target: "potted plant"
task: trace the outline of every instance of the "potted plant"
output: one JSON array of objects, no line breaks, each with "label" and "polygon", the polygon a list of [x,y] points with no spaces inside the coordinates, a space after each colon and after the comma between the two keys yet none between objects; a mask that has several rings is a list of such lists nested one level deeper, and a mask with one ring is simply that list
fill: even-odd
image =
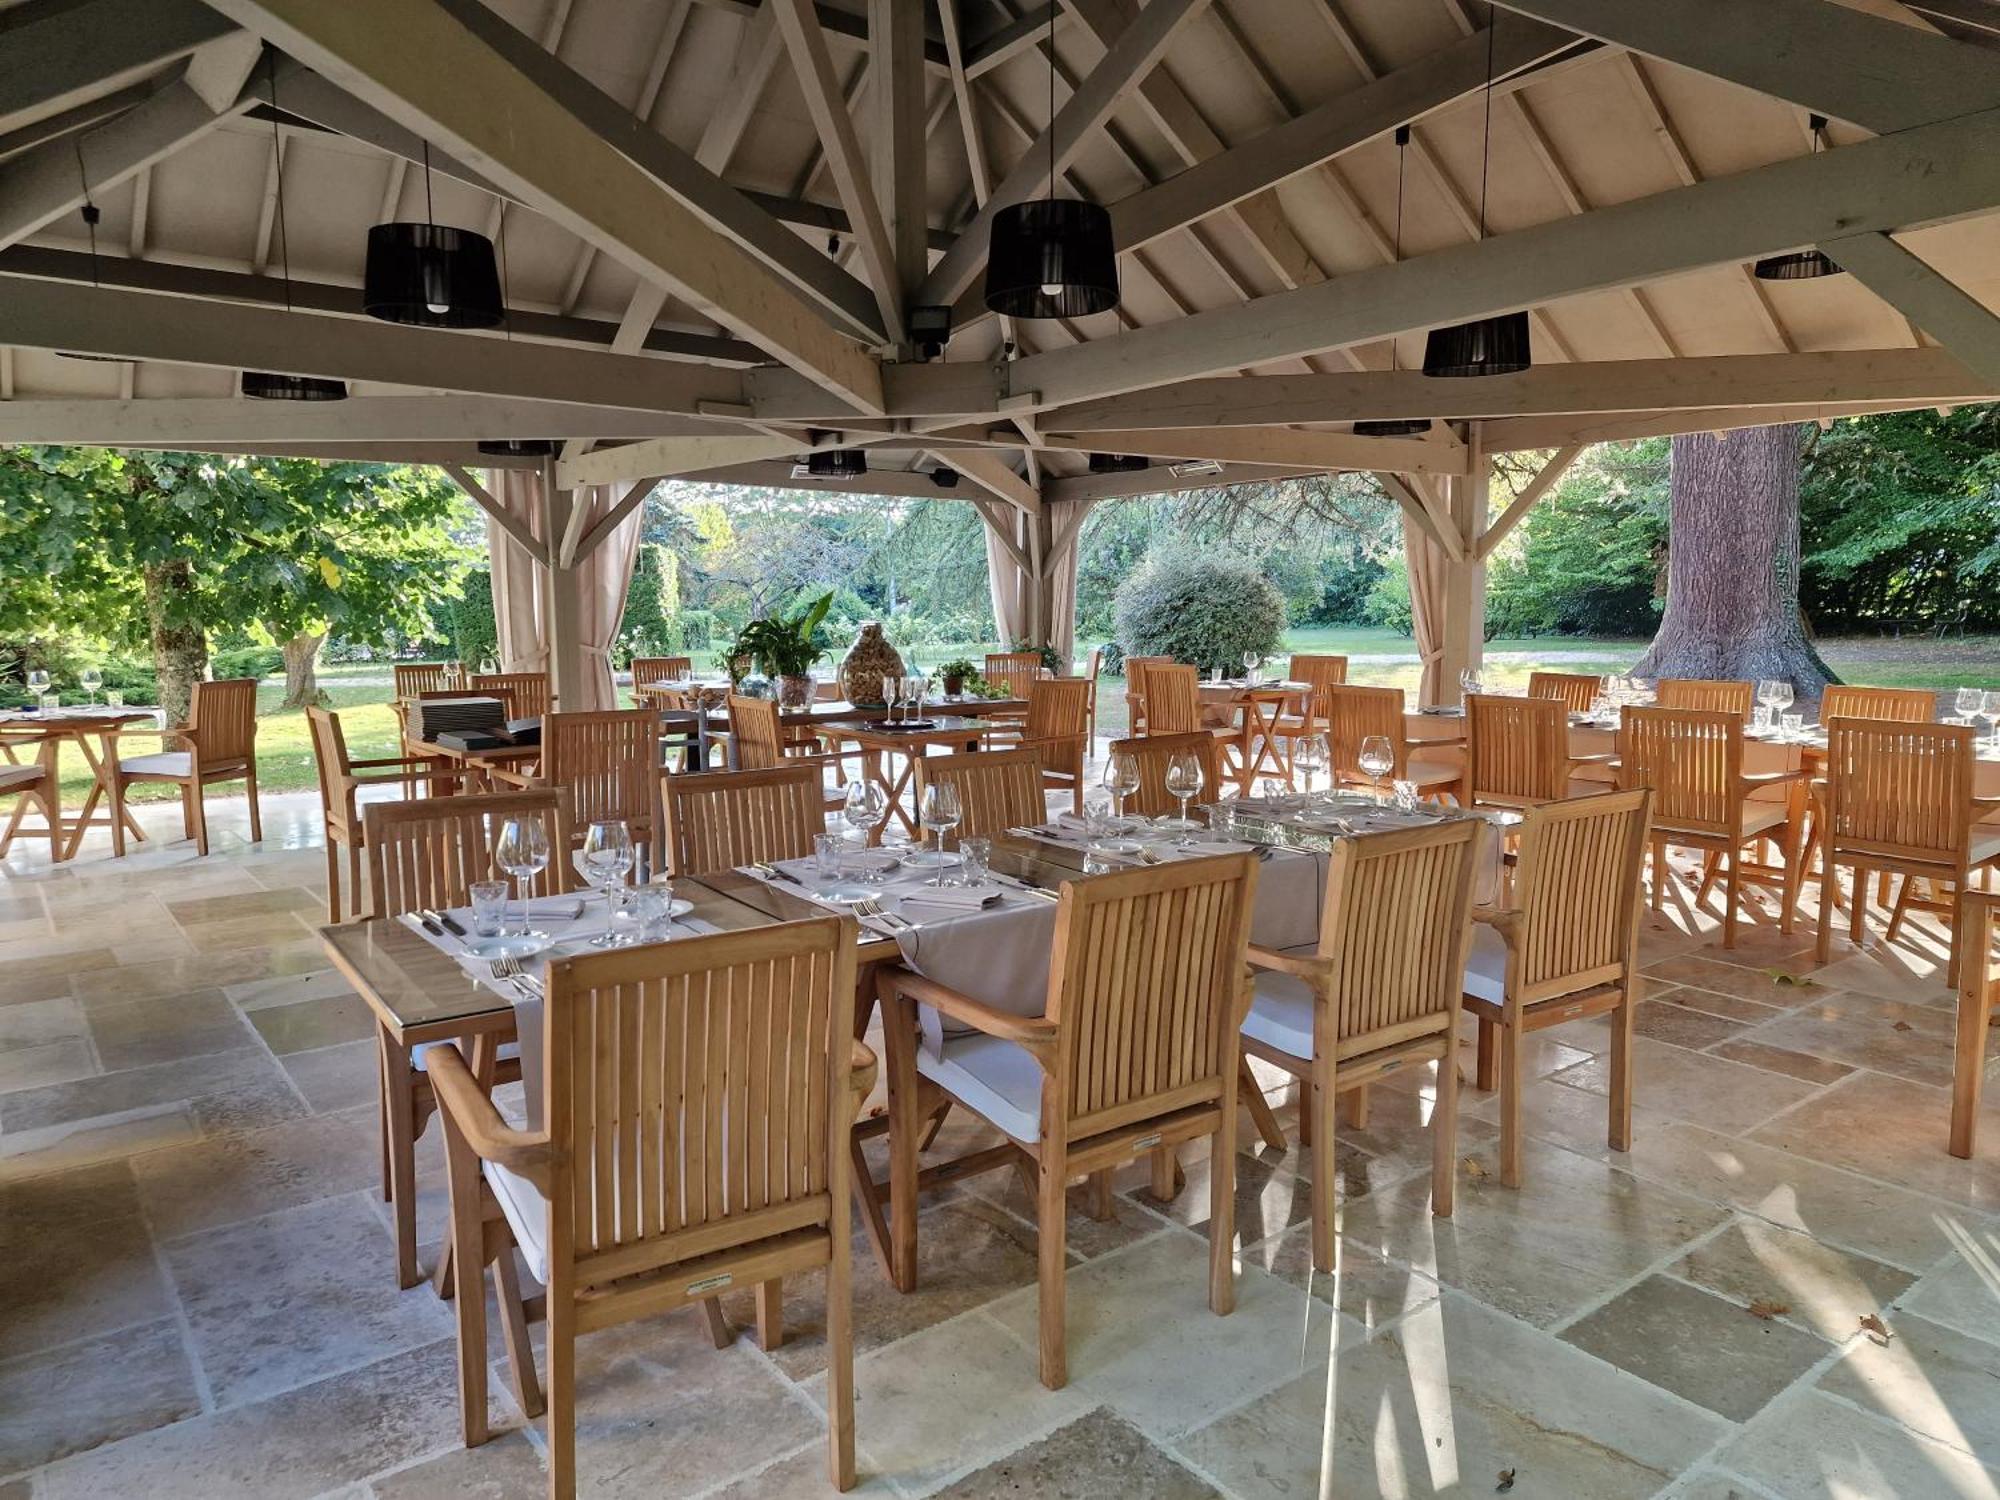
[{"label": "potted plant", "polygon": [[960,657],[944,663],[937,668],[937,675],[942,680],[943,690],[947,697],[956,699],[964,694],[969,683],[977,680],[980,675],[979,669],[968,659]]},{"label": "potted plant", "polygon": [[793,614],[774,613],[748,622],[728,652],[732,658],[749,658],[756,668],[779,683],[779,703],[788,708],[802,708],[812,700],[813,684],[809,669],[823,652],[817,633],[834,599],[830,591]]}]

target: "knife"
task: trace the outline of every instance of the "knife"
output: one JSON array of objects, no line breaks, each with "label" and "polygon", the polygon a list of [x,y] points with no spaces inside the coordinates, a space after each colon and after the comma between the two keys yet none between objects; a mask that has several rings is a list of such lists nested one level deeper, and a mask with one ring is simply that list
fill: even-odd
[{"label": "knife", "polygon": [[437,937],[445,936],[444,929],[425,911],[420,911],[416,914],[421,925],[430,935]]},{"label": "knife", "polygon": [[447,912],[436,909],[427,909],[425,915],[436,921],[446,930],[457,936],[462,937],[466,936],[466,929]]}]

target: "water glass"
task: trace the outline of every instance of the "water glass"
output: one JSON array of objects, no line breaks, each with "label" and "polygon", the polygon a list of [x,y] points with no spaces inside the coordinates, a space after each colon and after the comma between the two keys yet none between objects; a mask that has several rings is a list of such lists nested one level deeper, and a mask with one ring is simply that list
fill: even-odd
[{"label": "water glass", "polygon": [[1236,826],[1237,810],[1233,804],[1217,802],[1207,809],[1209,830],[1219,839],[1232,840],[1236,837]]},{"label": "water glass", "polygon": [[1093,793],[1084,800],[1084,831],[1087,844],[1094,845],[1111,834],[1113,826],[1113,810],[1111,798],[1103,793]]},{"label": "water glass", "polygon": [[827,881],[837,880],[842,873],[845,840],[840,833],[824,832],[814,835],[813,843],[815,870],[820,878]]},{"label": "water glass", "polygon": [[122,689],[111,689],[106,691],[105,698],[108,706],[114,708],[122,708],[125,703],[125,695]]},{"label": "water glass", "polygon": [[1753,711],[1752,726],[1753,733],[1768,732],[1771,727],[1774,711],[1770,705],[1761,704]]},{"label": "water glass", "polygon": [[986,882],[990,865],[991,841],[983,836],[960,839],[958,850],[961,862],[960,871],[962,883],[968,886],[979,886]]},{"label": "water glass", "polygon": [[649,943],[663,940],[671,902],[670,888],[662,883],[649,883],[617,889],[614,893],[614,928],[621,943]]},{"label": "water glass", "polygon": [[1395,807],[1403,811],[1414,811],[1419,805],[1419,790],[1416,782],[1405,779],[1397,779],[1392,782],[1392,787]]},{"label": "water glass", "polygon": [[1802,737],[1804,718],[1801,712],[1787,712],[1782,715],[1782,737],[1788,741],[1796,740]]},{"label": "water glass", "polygon": [[39,706],[44,713],[56,711],[60,706],[60,695],[53,691],[47,691],[40,695]]},{"label": "water glass", "polygon": [[472,883],[469,887],[472,929],[478,937],[490,937],[499,934],[504,926],[508,896],[508,886],[504,880],[485,880]]}]

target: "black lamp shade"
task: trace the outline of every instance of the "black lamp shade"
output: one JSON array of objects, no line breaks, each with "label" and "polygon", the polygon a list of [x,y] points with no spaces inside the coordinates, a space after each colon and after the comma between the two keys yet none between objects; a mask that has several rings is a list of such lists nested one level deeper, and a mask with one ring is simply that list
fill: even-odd
[{"label": "black lamp shade", "polygon": [[1377,419],[1354,421],[1352,429],[1355,436],[1391,438],[1416,436],[1430,431],[1433,425],[1431,419]]},{"label": "black lamp shade", "polygon": [[935,485],[941,488],[955,488],[959,481],[959,475],[957,471],[951,468],[941,466],[931,471],[930,478]]},{"label": "black lamp shade", "polygon": [[434,327],[467,328],[493,327],[503,321],[504,311],[493,241],[473,231],[422,222],[388,222],[369,229],[364,279],[364,310],[371,316],[396,323]]},{"label": "black lamp shade", "polygon": [[996,215],[991,228],[984,300],[988,309],[1003,316],[1036,319],[1072,318],[1111,311],[1119,304],[1117,270],[1110,216],[1103,207],[1083,200],[1034,199],[1008,206]]},{"label": "black lamp shade", "polygon": [[1823,253],[1817,250],[1809,250],[1759,259],[1754,263],[1753,274],[1760,280],[1792,280],[1811,279],[1843,274],[1842,269]]},{"label": "black lamp shade", "polygon": [[1532,368],[1529,315],[1523,311],[1432,330],[1427,337],[1422,369],[1424,375],[1434,377],[1474,377],[1515,373]]},{"label": "black lamp shade", "polygon": [[857,478],[867,473],[866,453],[858,449],[826,449],[812,451],[807,456],[807,468],[811,475],[830,478]]},{"label": "black lamp shade", "polygon": [[476,443],[477,450],[484,455],[509,458],[539,458],[551,456],[557,451],[554,440],[515,440],[483,440]]},{"label": "black lamp shade", "polygon": [[346,383],[340,380],[250,371],[244,371],[241,378],[242,395],[250,399],[305,401],[309,402],[346,400],[349,394]]},{"label": "black lamp shade", "polygon": [[1093,474],[1107,474],[1143,471],[1151,465],[1148,457],[1137,455],[1127,455],[1093,452],[1088,455],[1088,471]]}]

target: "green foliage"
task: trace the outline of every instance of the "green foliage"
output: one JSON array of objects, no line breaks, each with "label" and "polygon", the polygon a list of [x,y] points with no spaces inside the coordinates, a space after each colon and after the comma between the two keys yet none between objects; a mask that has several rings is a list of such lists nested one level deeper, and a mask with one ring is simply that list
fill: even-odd
[{"label": "green foliage", "polygon": [[625,658],[674,654],[680,649],[680,631],[676,618],[679,595],[677,560],[662,544],[644,543],[639,548],[616,641],[617,653]]},{"label": "green foliage", "polygon": [[941,680],[951,677],[956,677],[966,682],[981,676],[980,667],[968,658],[958,657],[942,663],[935,668],[932,675]]},{"label": "green foliage", "polygon": [[712,648],[717,626],[716,616],[708,610],[687,609],[681,611],[677,617],[679,636],[679,649],[683,651],[705,651]]},{"label": "green foliage", "polygon": [[1118,590],[1114,617],[1118,639],[1127,654],[1168,655],[1203,669],[1237,667],[1246,651],[1268,654],[1276,649],[1286,623],[1283,595],[1250,561],[1210,551],[1171,545],[1154,549]]},{"label": "green foliage", "polygon": [[729,652],[732,657],[749,656],[757,670],[771,677],[794,676],[806,673],[827,647],[820,628],[834,599],[829,591],[793,614],[772,614],[751,621],[737,637]]},{"label": "green foliage", "polygon": [[1406,560],[1400,555],[1391,559],[1372,583],[1364,601],[1364,616],[1367,621],[1408,637],[1414,632],[1413,611]]},{"label": "green foliage", "polygon": [[1585,455],[1497,552],[1489,578],[1488,626],[1501,634],[1649,635],[1660,618],[1658,593],[1667,529],[1669,441],[1662,438],[1599,446]]},{"label": "green foliage", "polygon": [[260,679],[283,670],[283,654],[280,649],[262,646],[246,646],[217,651],[211,657],[211,670],[215,679],[222,680],[248,677]]},{"label": "green foliage", "polygon": [[447,602],[443,611],[450,650],[455,659],[475,665],[498,658],[497,620],[493,603],[490,571],[483,569],[467,570],[460,582],[459,592]]}]

